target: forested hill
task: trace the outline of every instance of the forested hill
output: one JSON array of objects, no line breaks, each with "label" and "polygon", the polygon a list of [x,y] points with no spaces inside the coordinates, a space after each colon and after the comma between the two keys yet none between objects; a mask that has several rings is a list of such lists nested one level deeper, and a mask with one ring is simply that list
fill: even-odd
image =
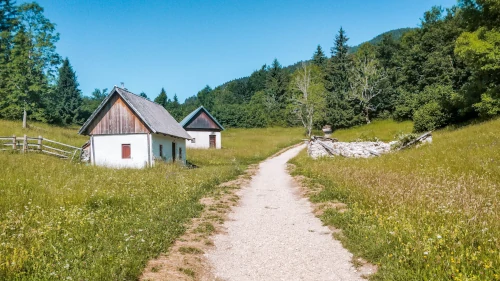
[{"label": "forested hill", "polygon": [[[401,28],[397,29],[391,30],[378,35],[372,39],[368,41],[355,46],[349,46],[349,53],[354,53],[358,50],[360,46],[366,43],[371,43],[369,44],[375,45],[381,42],[384,36],[391,36],[395,40],[400,40],[404,33],[410,31],[415,28]],[[292,72],[299,68],[303,62],[310,62],[312,59],[305,59],[305,60],[297,62],[293,64],[284,67],[285,70]],[[232,82],[236,81],[240,81],[244,82],[250,77],[248,76],[244,77],[238,78],[224,83],[219,86],[223,87]]]},{"label": "forested hill", "polygon": [[367,42],[362,43],[358,45],[350,47],[349,50],[350,53],[354,53],[358,50],[361,45],[365,43],[369,43],[373,45],[379,44],[383,40],[384,36],[386,36],[390,35],[395,40],[400,40],[400,39],[405,33],[414,29],[416,28],[398,28],[400,29],[396,29],[385,32],[381,34],[380,34],[369,41]]},{"label": "forested hill", "polygon": [[[492,118],[500,114],[500,32],[500,10],[497,0],[462,1],[450,8],[431,7],[423,16],[419,28],[391,30],[359,46],[349,47],[349,30],[340,29],[330,46],[318,46],[305,61],[284,68],[277,59],[258,68],[247,77],[239,78],[214,88],[207,86],[182,103],[164,89],[151,96],[179,120],[202,104],[226,127],[300,126],[311,122],[317,129],[328,123],[336,129],[367,123],[373,118],[392,118],[398,120],[413,119],[416,130],[429,130],[478,118]],[[94,91],[90,97],[84,97],[78,87],[77,78],[68,58],[63,60],[56,52],[55,45],[59,37],[53,24],[44,15],[43,8],[35,3],[14,4],[10,1],[0,1],[0,118],[21,120],[25,107],[30,119],[57,124],[82,124],[106,96],[107,89]]]},{"label": "forested hill", "polygon": [[[230,81],[213,89],[207,86],[196,95],[186,100],[174,115],[179,118],[202,104],[227,127],[302,126],[308,113],[314,112],[313,123],[316,128],[329,124],[336,128],[345,128],[369,122],[373,118],[392,118],[398,120],[414,120],[415,131],[431,130],[451,124],[466,122],[475,118],[487,119],[500,115],[500,62],[494,58],[500,51],[500,32],[496,28],[500,23],[500,11],[496,0],[479,0],[474,2],[460,1],[458,5],[445,9],[433,6],[422,16],[419,28],[405,28],[386,32],[359,46],[349,47],[349,31],[341,29],[332,41],[332,46],[319,46],[311,52],[311,58],[304,61],[309,66],[303,70],[301,62],[284,68],[276,59],[269,65],[265,64],[249,76]],[[308,101],[299,84],[305,76],[308,80]]]}]

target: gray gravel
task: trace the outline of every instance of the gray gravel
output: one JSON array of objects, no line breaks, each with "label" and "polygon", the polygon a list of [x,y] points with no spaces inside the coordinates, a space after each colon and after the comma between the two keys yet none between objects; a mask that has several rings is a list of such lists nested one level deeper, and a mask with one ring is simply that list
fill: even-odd
[{"label": "gray gravel", "polygon": [[286,171],[286,165],[287,161],[297,155],[306,146],[301,146],[289,150],[277,157],[266,160],[260,164],[258,173],[254,176],[249,187],[244,189],[240,193],[241,199],[240,204],[229,217],[225,224],[228,233],[217,235],[214,240],[215,249],[205,254],[216,278],[224,280],[363,280],[356,271],[350,262],[352,255],[337,240],[333,239],[331,231],[326,227],[322,225],[321,221],[312,214],[312,208],[307,200],[296,194],[292,178]]}]

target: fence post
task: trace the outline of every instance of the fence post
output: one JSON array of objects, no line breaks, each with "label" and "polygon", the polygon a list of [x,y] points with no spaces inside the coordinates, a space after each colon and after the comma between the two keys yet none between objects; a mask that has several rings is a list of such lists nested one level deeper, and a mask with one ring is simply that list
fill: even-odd
[{"label": "fence post", "polygon": [[42,136],[39,136],[38,139],[38,150],[41,151],[42,151]]},{"label": "fence post", "polygon": [[17,148],[17,144],[16,137],[17,136],[13,135],[13,150],[16,150]]},{"label": "fence post", "polygon": [[27,139],[27,135],[24,135],[23,144],[23,153],[26,153],[27,151],[28,146]]}]

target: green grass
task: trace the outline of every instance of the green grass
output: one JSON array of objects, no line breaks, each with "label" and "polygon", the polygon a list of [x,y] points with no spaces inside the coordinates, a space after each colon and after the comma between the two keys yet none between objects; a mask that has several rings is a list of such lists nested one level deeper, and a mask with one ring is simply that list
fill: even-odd
[{"label": "green grass", "polygon": [[48,139],[79,147],[83,145],[88,140],[88,136],[82,136],[77,134],[79,127],[75,126],[65,127],[58,127],[50,125],[44,123],[32,122],[28,122],[28,128],[24,129],[22,127],[22,123],[14,121],[0,120],[0,136],[5,137],[12,137],[14,134],[17,137],[23,137],[25,134],[30,137],[36,137],[41,136]]},{"label": "green grass", "polygon": [[[246,166],[268,157],[282,148],[298,142],[302,137],[299,129],[263,129],[259,130],[229,130],[222,135],[224,150],[187,151],[188,160],[201,168],[191,169],[166,164],[143,170],[123,169],[117,170],[72,163],[49,156],[33,153],[24,155],[15,153],[0,153],[0,280],[52,280],[57,279],[88,280],[136,280],[141,273],[147,261],[163,252],[167,252],[172,243],[185,231],[185,225],[190,219],[199,215],[203,208],[199,199],[215,191],[218,184],[232,179],[243,172]],[[79,145],[85,142],[87,138],[77,136],[75,128],[60,128],[37,124],[23,132],[19,123],[0,120],[0,135],[24,134],[39,135],[70,144]]]},{"label": "green grass", "polygon": [[[339,201],[347,203],[349,211],[341,213],[334,210],[327,211],[321,218],[325,223],[342,229],[341,241],[353,253],[381,266],[379,272],[370,278],[374,280],[500,280],[500,119],[454,130],[447,129],[435,132],[433,136],[433,144],[410,149],[370,159],[350,159],[340,158],[311,160],[304,152],[291,162],[297,165],[295,173],[311,178],[311,183],[320,183],[326,187],[311,198],[312,202]],[[381,128],[381,138],[390,139],[388,132],[398,132],[400,124],[386,121]],[[349,139],[361,132],[363,128],[358,128],[342,131],[342,136]],[[379,122],[371,125],[370,131],[377,137]],[[404,130],[411,131],[408,124]]]},{"label": "green grass", "polygon": [[382,141],[393,141],[395,136],[401,133],[408,133],[413,130],[413,126],[412,122],[408,121],[402,122],[397,123],[391,120],[376,120],[371,123],[367,125],[358,126],[353,128],[347,129],[340,129],[333,132],[332,137],[336,138],[340,141],[345,141],[349,142],[359,140],[375,140],[376,137]]}]

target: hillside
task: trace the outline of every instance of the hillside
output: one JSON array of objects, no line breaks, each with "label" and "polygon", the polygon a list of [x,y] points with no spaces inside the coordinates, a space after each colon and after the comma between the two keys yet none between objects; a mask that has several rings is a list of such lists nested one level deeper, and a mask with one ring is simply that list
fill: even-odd
[{"label": "hillside", "polygon": [[[355,53],[360,46],[365,43],[370,43],[374,45],[382,41],[383,37],[386,35],[392,35],[393,39],[398,40],[403,36],[403,34],[414,29],[415,28],[399,28],[382,33],[370,40],[362,43],[358,45],[349,47],[349,53]],[[295,71],[304,62],[308,62],[311,60],[309,59],[302,60],[293,64],[282,67],[286,70],[291,73]],[[237,78],[224,83],[219,87],[224,87],[228,84],[232,82],[245,82],[249,80],[249,76],[244,76],[246,77]]]},{"label": "hillside", "polygon": [[355,46],[351,46],[349,49],[350,54],[351,53],[355,53],[360,46],[365,43],[369,43],[375,45],[381,42],[384,36],[387,35],[391,35],[394,40],[399,40],[403,35],[405,33],[414,29],[416,28],[398,28],[400,29],[396,29],[388,31],[378,35],[372,39]]},{"label": "hillside", "polygon": [[[379,272],[372,280],[498,280],[500,273],[500,239],[500,222],[498,218],[500,206],[500,147],[497,142],[500,137],[500,119],[457,129],[449,128],[433,132],[433,144],[369,159],[354,159],[338,158],[311,160],[304,152],[292,162],[297,166],[295,174],[308,176],[307,185],[311,187],[310,199],[315,203],[330,204],[346,203],[348,211],[344,212],[328,209],[321,217],[324,223],[343,230],[338,237],[351,252],[379,266]],[[401,127],[398,123],[385,122],[360,127],[341,131],[332,135],[344,140],[351,140],[366,132],[388,141]],[[407,126],[406,131],[412,130]]]}]

